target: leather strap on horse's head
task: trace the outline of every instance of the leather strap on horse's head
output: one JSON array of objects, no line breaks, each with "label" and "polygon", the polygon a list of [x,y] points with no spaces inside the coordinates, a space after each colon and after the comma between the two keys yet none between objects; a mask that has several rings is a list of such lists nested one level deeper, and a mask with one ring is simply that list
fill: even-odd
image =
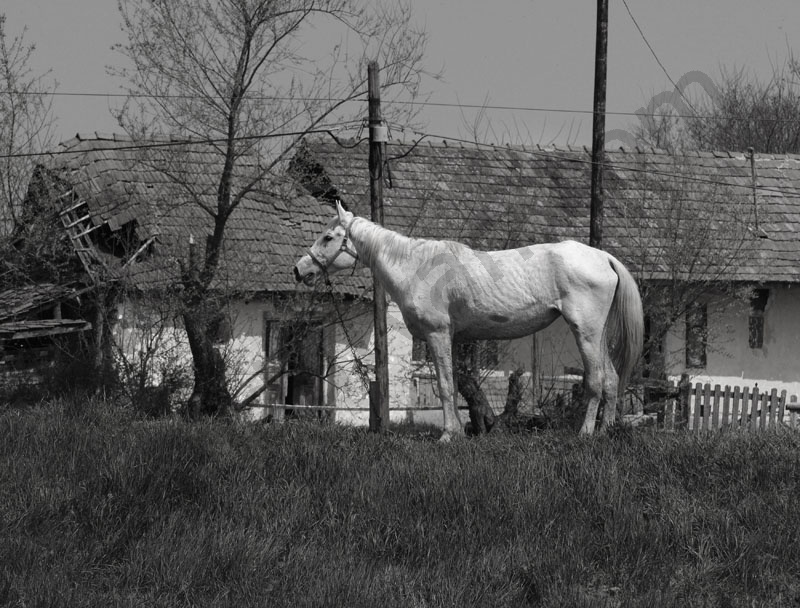
[{"label": "leather strap on horse's head", "polygon": [[[320,268],[325,278],[326,283],[330,284],[328,273],[328,267],[335,261],[337,257],[343,253],[347,253],[354,258],[355,262],[357,262],[359,258],[358,254],[354,249],[349,246],[349,228],[348,226],[340,247],[328,262],[325,264],[314,254],[311,248],[308,249],[308,254],[313,263]],[[352,268],[351,277],[354,273],[356,268],[356,263],[354,263]]]}]

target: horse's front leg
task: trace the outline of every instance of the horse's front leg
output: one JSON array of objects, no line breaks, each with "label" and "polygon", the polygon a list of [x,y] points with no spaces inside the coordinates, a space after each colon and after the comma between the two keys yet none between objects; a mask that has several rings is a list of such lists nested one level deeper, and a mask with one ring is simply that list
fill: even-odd
[{"label": "horse's front leg", "polygon": [[452,340],[448,331],[430,333],[426,337],[433,358],[438,384],[439,396],[443,411],[444,423],[444,431],[439,441],[447,442],[455,436],[463,436],[464,430],[461,424],[455,404],[455,386],[453,369]]}]

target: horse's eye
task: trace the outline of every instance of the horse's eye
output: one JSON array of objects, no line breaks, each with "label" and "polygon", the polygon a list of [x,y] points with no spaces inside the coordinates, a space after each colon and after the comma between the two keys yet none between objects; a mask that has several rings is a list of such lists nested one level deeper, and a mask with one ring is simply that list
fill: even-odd
[{"label": "horse's eye", "polygon": [[333,240],[333,237],[330,235],[325,235],[324,240],[325,242],[329,242]]}]

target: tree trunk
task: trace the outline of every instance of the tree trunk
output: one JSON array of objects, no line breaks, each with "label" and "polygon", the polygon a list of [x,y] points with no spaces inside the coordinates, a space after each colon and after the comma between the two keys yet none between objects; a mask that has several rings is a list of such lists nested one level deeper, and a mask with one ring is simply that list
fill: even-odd
[{"label": "tree trunk", "polygon": [[204,307],[199,308],[190,308],[182,314],[193,359],[194,369],[194,386],[187,405],[187,415],[194,420],[202,415],[215,416],[225,415],[229,410],[232,403],[232,398],[227,386],[225,364],[213,341],[212,330],[213,324],[209,322],[207,312]]},{"label": "tree trunk", "polygon": [[[183,315],[184,325],[193,359],[194,373],[194,385],[186,407],[186,413],[189,418],[196,419],[201,415],[218,416],[227,414],[232,404],[232,398],[227,386],[225,362],[216,347],[214,341],[218,333],[223,316],[223,306],[210,292],[208,287],[213,276],[219,250],[219,243],[207,243],[204,270],[200,272],[195,242],[190,237],[189,248],[188,265],[182,268],[183,296]],[[219,233],[220,240],[222,233],[218,222],[215,227],[215,236]]]},{"label": "tree trunk", "polygon": [[459,373],[458,385],[459,392],[467,402],[470,419],[470,428],[472,434],[481,434],[488,433],[494,425],[495,419],[494,414],[483,391],[477,382],[476,378],[470,374]]},{"label": "tree trunk", "polygon": [[522,399],[523,393],[521,379],[524,372],[522,369],[517,369],[511,373],[508,383],[508,390],[506,402],[504,409],[503,415],[512,416],[517,416],[519,411],[519,405]]},{"label": "tree trunk", "polygon": [[99,394],[104,390],[114,385],[116,380],[116,374],[112,349],[114,338],[112,332],[112,326],[108,316],[116,309],[117,292],[113,289],[106,289],[104,285],[97,292],[94,303],[95,307],[93,323],[93,337],[91,366],[93,370],[91,384],[86,387]]},{"label": "tree trunk", "polygon": [[495,422],[495,416],[478,381],[479,376],[477,350],[477,343],[471,342],[458,345],[456,352],[456,366],[458,391],[467,403],[470,419],[469,434],[484,434],[490,431]]}]

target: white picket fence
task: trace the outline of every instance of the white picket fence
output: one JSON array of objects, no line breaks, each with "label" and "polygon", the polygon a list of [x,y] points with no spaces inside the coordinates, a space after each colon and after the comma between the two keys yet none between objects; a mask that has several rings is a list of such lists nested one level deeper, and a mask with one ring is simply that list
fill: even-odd
[{"label": "white picket fence", "polygon": [[779,392],[775,389],[760,391],[758,387],[725,386],[695,383],[692,387],[689,383],[676,387],[676,397],[664,400],[663,421],[659,415],[660,427],[671,430],[683,428],[693,432],[708,432],[735,428],[752,431],[766,431],[786,427],[798,428],[800,406],[796,395],[788,396],[785,390]]}]

